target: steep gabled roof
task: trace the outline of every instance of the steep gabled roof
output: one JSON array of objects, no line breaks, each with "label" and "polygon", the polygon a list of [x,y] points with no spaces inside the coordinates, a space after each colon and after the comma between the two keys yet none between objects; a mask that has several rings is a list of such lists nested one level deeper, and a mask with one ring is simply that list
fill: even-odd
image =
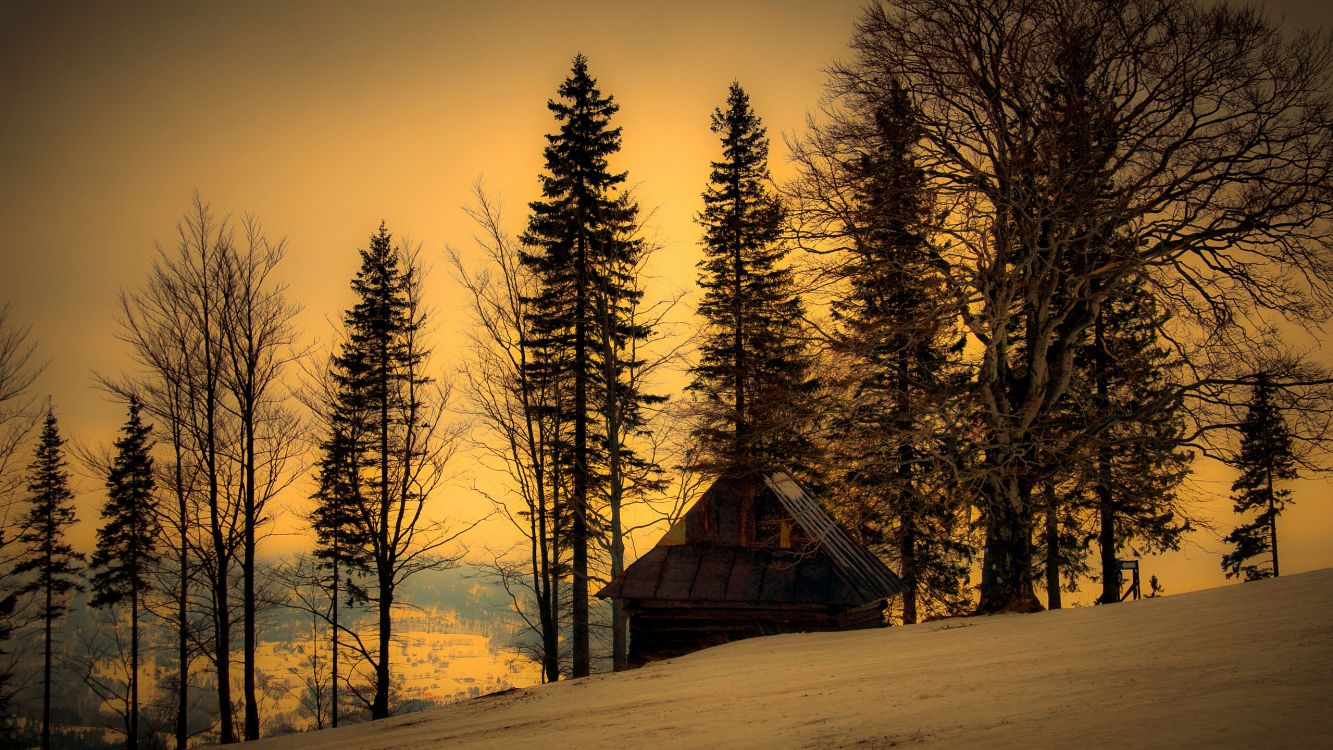
[{"label": "steep gabled roof", "polygon": [[[652,549],[596,594],[603,598],[761,605],[822,605],[853,609],[905,591],[903,582],[878,558],[856,542],[787,472],[766,470],[742,477],[726,476],[719,479]],[[740,495],[749,495],[755,503],[775,502],[801,531],[806,542],[794,549],[736,544],[731,533]]]},{"label": "steep gabled roof", "polygon": [[785,471],[771,470],[762,473],[765,484],[773,491],[787,512],[808,535],[818,541],[820,550],[832,559],[835,570],[845,583],[867,602],[904,592],[907,587],[880,559],[853,539],[842,525],[834,519]]}]

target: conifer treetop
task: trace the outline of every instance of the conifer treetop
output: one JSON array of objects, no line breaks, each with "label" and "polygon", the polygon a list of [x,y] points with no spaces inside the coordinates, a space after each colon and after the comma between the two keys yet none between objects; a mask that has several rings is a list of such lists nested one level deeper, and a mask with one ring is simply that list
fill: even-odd
[{"label": "conifer treetop", "polygon": [[155,483],[153,472],[151,425],[144,424],[141,417],[142,404],[135,398],[131,398],[128,418],[114,447],[115,452],[106,477],[107,500],[100,513],[105,524],[98,530],[96,549],[90,561],[94,595],[90,603],[94,606],[115,605],[136,592],[146,591],[148,587],[144,569],[156,550],[158,526],[154,498]]}]

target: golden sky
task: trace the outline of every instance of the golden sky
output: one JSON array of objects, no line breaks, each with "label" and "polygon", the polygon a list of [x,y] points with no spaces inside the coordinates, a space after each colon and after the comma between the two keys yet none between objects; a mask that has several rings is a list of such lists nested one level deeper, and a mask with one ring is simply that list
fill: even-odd
[{"label": "golden sky", "polygon": [[[451,332],[467,320],[444,265],[444,246],[468,247],[473,229],[461,211],[477,178],[504,198],[510,229],[521,229],[526,202],[536,196],[544,134],[554,127],[546,105],[577,51],[588,55],[591,73],[620,104],[624,147],[614,166],[627,171],[663,247],[658,265],[660,294],[692,287],[699,232],[692,222],[718,142],[707,126],[733,78],[741,82],[771,131],[775,177],[786,175],[783,133],[798,133],[819,99],[826,65],[844,55],[860,1],[782,2],[420,2],[58,3],[0,1],[0,300],[12,302],[14,320],[30,322],[48,368],[38,386],[53,397],[66,433],[89,443],[108,441],[124,415],[92,386],[92,371],[115,373],[125,366],[126,349],[114,336],[117,293],[146,279],[155,240],[168,242],[195,189],[220,212],[252,213],[290,245],[283,271],[307,338],[319,345],[350,300],[348,285],[361,247],[382,218],[394,232],[419,242],[435,270],[427,282],[442,333],[436,361],[443,369],[457,366]],[[1333,500],[1324,481],[1301,483],[1280,528],[1284,571],[1333,566]],[[1203,533],[1183,552],[1144,565],[1174,592],[1222,583],[1217,538]],[[1333,3],[1269,2],[1294,27],[1333,26]],[[84,478],[78,541],[88,544],[101,499],[100,482]],[[1225,494],[1230,478],[1209,473],[1199,486]],[[1205,508],[1226,525],[1229,503],[1219,496]],[[478,544],[502,544],[499,526],[487,530]]]}]

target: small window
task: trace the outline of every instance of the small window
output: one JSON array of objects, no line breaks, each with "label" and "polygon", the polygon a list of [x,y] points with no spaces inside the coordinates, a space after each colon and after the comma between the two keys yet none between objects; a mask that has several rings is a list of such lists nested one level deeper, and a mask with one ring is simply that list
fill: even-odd
[{"label": "small window", "polygon": [[785,517],[781,520],[780,533],[780,547],[783,549],[790,549],[792,546],[793,526],[791,520]]}]

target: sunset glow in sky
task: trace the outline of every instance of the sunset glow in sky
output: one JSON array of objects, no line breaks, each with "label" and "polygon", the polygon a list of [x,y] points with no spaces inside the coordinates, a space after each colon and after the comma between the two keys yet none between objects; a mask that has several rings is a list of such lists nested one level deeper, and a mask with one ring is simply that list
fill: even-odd
[{"label": "sunset glow in sky", "polygon": [[[708,121],[734,79],[742,83],[769,129],[775,179],[789,176],[783,135],[798,135],[819,103],[827,65],[842,56],[863,2],[539,2],[19,3],[0,1],[0,302],[11,301],[13,320],[30,324],[47,368],[38,391],[52,396],[66,435],[89,444],[108,443],[124,414],[93,386],[93,372],[117,374],[127,365],[127,347],[114,336],[118,293],[144,283],[157,241],[169,244],[195,189],[218,213],[254,214],[272,237],[287,237],[289,252],[281,270],[292,300],[304,308],[297,322],[313,348],[323,349],[352,295],[347,287],[367,238],[383,218],[394,233],[419,243],[433,271],[426,283],[440,333],[434,361],[443,373],[461,365],[457,331],[468,319],[444,262],[446,245],[469,251],[474,227],[462,211],[478,178],[503,199],[509,230],[520,231],[542,167],[543,135],[554,128],[546,103],[580,51],[605,92],[617,97],[624,147],[612,166],[627,171],[661,249],[651,289],[658,298],[693,289],[699,232],[693,221],[718,143]],[[1333,485],[1323,480],[1296,483],[1295,504],[1281,519],[1284,572],[1333,566]],[[1143,565],[1173,593],[1223,583],[1217,532],[1201,532],[1183,551]],[[1200,508],[1224,533],[1230,528],[1229,473],[1210,470],[1196,476],[1195,488],[1214,494]],[[1268,3],[1293,29],[1333,25],[1333,3]],[[100,480],[79,477],[82,525],[73,538],[88,549],[102,496]],[[473,471],[442,499],[468,517],[486,507],[466,486],[494,481]],[[473,546],[507,547],[503,525],[485,526]],[[275,538],[271,551],[302,544]]]}]

